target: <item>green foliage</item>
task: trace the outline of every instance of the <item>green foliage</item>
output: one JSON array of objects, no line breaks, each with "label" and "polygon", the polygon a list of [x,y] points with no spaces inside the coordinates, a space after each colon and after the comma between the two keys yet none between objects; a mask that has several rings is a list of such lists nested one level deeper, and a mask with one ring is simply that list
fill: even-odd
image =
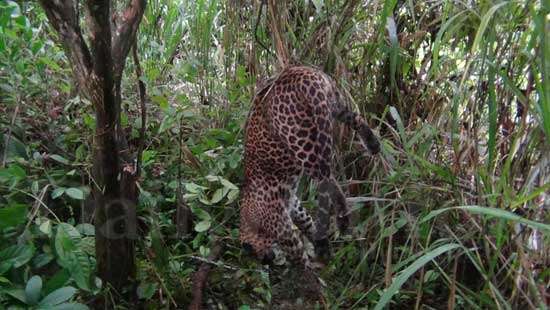
[{"label": "green foliage", "polygon": [[43,293],[43,285],[41,277],[35,275],[28,280],[24,289],[10,289],[6,290],[0,289],[0,294],[4,293],[24,305],[29,309],[88,309],[88,306],[78,303],[72,303],[66,302],[73,297],[77,290],[72,287],[62,287],[42,297]]},{"label": "green foliage", "polygon": [[443,253],[457,248],[460,246],[456,244],[448,244],[439,247],[423,255],[402,271],[395,279],[387,290],[385,290],[383,294],[378,301],[376,307],[373,309],[378,310],[383,309],[389,302],[393,295],[397,294],[398,291],[405,282],[417,271],[427,263]]},{"label": "green foliage", "polygon": [[30,261],[35,251],[34,247],[30,245],[14,245],[3,249],[0,253],[0,258],[2,258],[2,262],[0,266],[0,273],[2,274],[8,271],[13,268],[18,268],[24,265]]},{"label": "green foliage", "polygon": [[60,223],[57,227],[57,231],[55,235],[55,249],[59,265],[68,270],[72,276],[79,288],[86,290],[91,290],[91,270],[92,266],[89,257],[84,251],[83,240],[80,234],[76,228],[66,223]]},{"label": "green foliage", "polygon": [[[532,263],[547,259],[549,220],[544,204],[548,198],[548,153],[550,134],[548,1],[340,1],[284,1],[278,13],[291,56],[304,63],[319,66],[335,78],[382,139],[382,155],[365,158],[346,132],[338,131],[334,174],[348,191],[355,221],[349,235],[333,235],[333,259],[320,273],[328,308],[437,308],[445,304],[460,308],[543,308],[549,270]],[[211,253],[216,243],[223,242],[226,251],[212,263],[205,300],[224,309],[256,309],[280,304],[278,286],[289,278],[281,266],[267,268],[242,253],[238,239],[238,200],[243,182],[243,128],[255,84],[275,72],[276,59],[265,12],[259,16],[257,3],[212,0],[182,1],[151,0],[138,33],[138,48],[147,90],[147,128],[139,186],[136,294],[144,308],[181,307],[191,300],[192,274]],[[91,221],[92,198],[91,146],[96,123],[88,99],[79,97],[66,57],[37,3],[0,0],[0,267],[0,307],[76,309],[109,291],[95,275],[94,229]],[[133,62],[128,60],[124,77],[121,129],[128,134],[130,147],[136,147],[141,123]],[[304,206],[315,208],[315,187],[302,181]],[[189,208],[192,223],[184,233],[177,229],[179,210]]]}]

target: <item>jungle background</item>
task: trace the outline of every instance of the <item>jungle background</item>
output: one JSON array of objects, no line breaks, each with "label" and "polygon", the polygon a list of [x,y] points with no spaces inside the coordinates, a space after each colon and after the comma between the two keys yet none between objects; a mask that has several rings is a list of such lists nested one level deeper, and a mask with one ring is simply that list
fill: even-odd
[{"label": "jungle background", "polygon": [[[212,0],[86,1],[0,1],[0,275],[0,308],[81,309],[103,305],[119,309],[145,309],[201,307],[211,309],[259,309],[282,306],[278,291],[289,273],[284,266],[266,267],[243,253],[238,240],[238,197],[243,178],[243,128],[256,84],[269,77],[291,61],[318,67],[334,78],[381,139],[383,152],[376,156],[365,155],[348,129],[339,127],[335,133],[338,146],[333,168],[354,210],[351,235],[332,235],[333,259],[318,273],[324,284],[322,298],[311,307],[337,309],[544,309],[550,301],[549,207],[550,173],[550,26],[548,1],[360,0],[266,1]],[[121,216],[135,215],[134,236],[114,242],[97,231],[98,222],[121,215],[104,212],[107,199],[123,197],[133,202]],[[299,198],[315,213],[315,187],[303,179]],[[98,98],[88,71],[110,77],[100,81],[114,84]],[[293,296],[295,308],[306,307],[304,296]],[[109,138],[101,129],[115,124],[118,131]],[[70,3],[69,14],[54,14]],[[113,55],[103,53],[112,41]],[[119,265],[121,275],[108,274]]]}]

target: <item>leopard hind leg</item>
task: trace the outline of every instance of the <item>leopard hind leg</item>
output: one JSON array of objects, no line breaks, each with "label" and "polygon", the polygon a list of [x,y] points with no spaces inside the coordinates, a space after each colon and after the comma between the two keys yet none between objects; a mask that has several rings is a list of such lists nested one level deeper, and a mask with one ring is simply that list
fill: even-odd
[{"label": "leopard hind leg", "polygon": [[316,230],[315,223],[312,218],[307,211],[302,205],[296,193],[297,191],[297,180],[289,192],[289,210],[290,216],[293,222],[308,239],[313,242],[316,234]]},{"label": "leopard hind leg", "polygon": [[348,229],[350,222],[349,218],[350,210],[346,202],[345,196],[337,182],[332,176],[320,180],[317,187],[318,191],[317,197],[318,203],[318,212],[315,227],[316,227],[315,244],[316,253],[322,260],[327,260],[330,255],[330,249],[328,239],[330,224],[330,219],[333,214],[335,214],[338,228],[344,234]]},{"label": "leopard hind leg", "polygon": [[304,244],[303,244],[300,231],[292,229],[292,220],[289,213],[286,209],[282,219],[282,220],[278,222],[278,226],[276,230],[278,233],[277,239],[278,243],[281,248],[288,256],[291,261],[298,262],[302,265],[307,269],[311,269],[313,268],[310,260],[304,248]]}]

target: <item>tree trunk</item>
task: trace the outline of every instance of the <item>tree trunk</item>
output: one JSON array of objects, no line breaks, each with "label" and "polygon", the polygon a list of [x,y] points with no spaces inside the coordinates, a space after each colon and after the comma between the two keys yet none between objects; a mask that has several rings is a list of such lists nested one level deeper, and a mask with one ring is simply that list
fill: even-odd
[{"label": "tree trunk", "polygon": [[128,159],[132,157],[120,152],[126,149],[126,138],[120,129],[121,89],[121,79],[126,57],[133,42],[146,4],[146,0],[131,0],[126,9],[118,14],[111,14],[109,0],[89,0],[85,2],[87,27],[90,31],[90,50],[85,42],[80,26],[79,6],[72,0],[61,0],[57,1],[39,0],[50,22],[57,32],[69,59],[81,93],[90,99],[95,109],[96,123],[93,152],[93,169],[94,181],[92,191],[95,202],[96,256],[98,275],[104,282],[119,292],[131,285],[135,276],[134,245],[136,230],[135,204],[137,200],[136,179],[139,174],[136,167],[128,169],[127,163],[121,163],[122,158]]}]

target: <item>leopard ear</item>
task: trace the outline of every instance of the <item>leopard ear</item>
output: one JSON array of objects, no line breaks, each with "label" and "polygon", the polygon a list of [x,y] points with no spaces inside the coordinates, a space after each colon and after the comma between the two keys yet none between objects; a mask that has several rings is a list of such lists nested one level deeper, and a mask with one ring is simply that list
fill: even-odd
[{"label": "leopard ear", "polygon": [[252,255],[254,251],[254,250],[251,244],[246,242],[245,242],[242,244],[243,250],[244,251],[246,255]]}]

